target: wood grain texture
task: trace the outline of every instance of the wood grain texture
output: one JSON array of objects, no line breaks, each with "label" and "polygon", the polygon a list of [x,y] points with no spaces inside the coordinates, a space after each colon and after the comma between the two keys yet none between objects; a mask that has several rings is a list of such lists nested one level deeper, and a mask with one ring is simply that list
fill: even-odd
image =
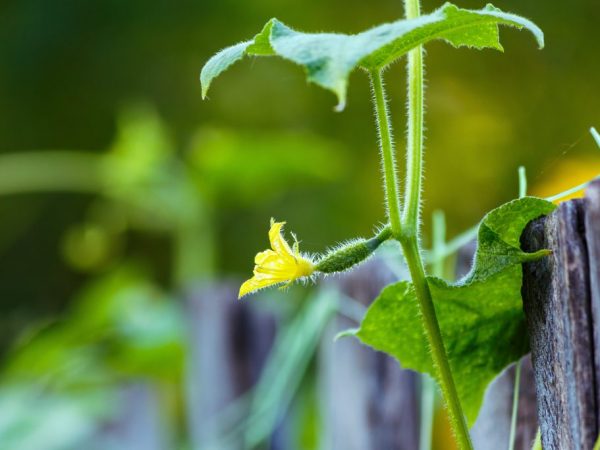
[{"label": "wood grain texture", "polygon": [[592,449],[598,430],[593,343],[593,330],[591,308],[588,254],[585,236],[585,203],[581,200],[572,200],[561,204],[554,213],[529,224],[522,237],[523,250],[532,251],[547,248],[552,250],[552,255],[536,262],[524,264],[523,297],[531,345],[533,366],[535,375],[539,418],[544,450],[583,450]]},{"label": "wood grain texture", "polygon": [[[593,323],[593,334],[595,371],[596,403],[600,408],[600,179],[598,179],[590,185],[586,192],[585,219],[585,235],[589,258],[590,288],[591,308]],[[597,416],[598,421],[597,426],[600,431],[600,412]]]},{"label": "wood grain texture", "polygon": [[[321,396],[325,422],[324,447],[331,450],[414,450],[418,448],[419,425],[418,388],[418,375],[412,371],[402,370],[396,360],[389,356],[371,349],[361,344],[356,339],[346,338],[333,342],[333,337],[340,331],[358,326],[357,322],[339,314],[330,325],[321,344],[319,362],[321,385]],[[344,294],[365,306],[373,300],[384,286],[394,280],[384,263],[373,259],[364,265],[334,281]]]}]

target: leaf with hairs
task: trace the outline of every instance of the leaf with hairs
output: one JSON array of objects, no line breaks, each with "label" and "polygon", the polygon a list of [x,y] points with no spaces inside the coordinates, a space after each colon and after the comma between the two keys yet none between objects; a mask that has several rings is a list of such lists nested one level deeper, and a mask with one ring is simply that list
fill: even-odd
[{"label": "leaf with hairs", "polygon": [[542,31],[532,22],[517,15],[506,13],[491,5],[479,10],[469,10],[447,3],[433,13],[413,19],[384,24],[354,35],[331,33],[305,33],[296,31],[276,19],[271,19],[252,40],[236,44],[219,52],[206,63],[201,72],[202,95],[204,99],[213,80],[245,55],[264,56],[276,55],[302,66],[305,70],[309,81],[333,92],[338,98],[338,111],[344,108],[349,75],[354,69],[379,70],[392,63],[415,47],[437,39],[444,40],[455,47],[466,46],[479,49],[488,48],[503,50],[499,40],[498,24],[531,30],[540,47],[544,44]]},{"label": "leaf with hairs", "polygon": [[[545,250],[534,253],[525,253],[518,248],[520,235],[529,221],[551,212],[556,207],[551,203],[531,196],[504,204],[486,215],[479,228],[477,249],[472,271],[464,278],[453,285],[437,277],[427,277],[460,400],[470,425],[475,421],[487,386],[506,366],[517,360],[529,350],[521,297],[522,274],[521,263],[538,259],[548,254]],[[436,377],[413,284],[403,281],[386,287],[368,310],[358,330],[345,333],[355,335],[365,344],[394,356],[403,367],[431,374]]]}]

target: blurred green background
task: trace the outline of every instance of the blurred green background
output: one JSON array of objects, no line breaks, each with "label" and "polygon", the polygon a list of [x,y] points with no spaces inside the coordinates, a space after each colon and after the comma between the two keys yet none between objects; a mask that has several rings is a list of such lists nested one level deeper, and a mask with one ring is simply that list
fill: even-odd
[{"label": "blurred green background", "polygon": [[[403,14],[400,0],[244,1],[3,0],[0,4],[0,153],[0,210],[0,346],[9,371],[29,366],[11,353],[18,336],[39,322],[76,316],[71,303],[98,280],[171,293],[197,279],[249,276],[254,254],[265,247],[269,218],[285,220],[300,239],[304,251],[318,252],[339,241],[369,233],[384,217],[375,130],[367,76],[359,72],[352,75],[347,109],[335,114],[333,95],[305,81],[301,69],[278,59],[245,59],[214,83],[208,101],[201,100],[198,76],[203,63],[220,48],[253,36],[271,16],[302,30],[356,32],[376,24],[397,19]],[[517,195],[517,166],[526,165],[533,191],[549,195],[600,173],[600,155],[587,130],[600,125],[600,60],[598,53],[600,10],[596,0],[544,1],[496,0],[495,6],[533,19],[546,33],[546,48],[539,52],[531,35],[506,28],[501,31],[505,52],[458,50],[438,41],[427,47],[427,114],[425,218],[435,209],[446,210],[450,237],[475,223],[489,209]],[[402,61],[386,73],[399,155],[404,145],[405,74]],[[76,158],[70,153],[43,159],[47,151],[80,151],[98,158]],[[57,339],[81,341],[68,326],[59,330]],[[164,342],[153,343],[161,349],[180,338],[163,329]],[[152,322],[137,337],[146,345],[144,332],[164,325]],[[480,8],[484,2],[464,0],[458,6]],[[441,3],[423,0],[423,11],[432,11]],[[142,356],[135,370],[147,370]]]},{"label": "blurred green background", "polygon": [[[340,167],[331,164],[331,183],[293,183],[274,193],[248,191],[244,204],[219,199],[215,230],[219,272],[248,273],[252,255],[265,244],[265,232],[270,216],[286,220],[302,240],[306,251],[320,251],[336,241],[368,233],[384,216],[368,81],[360,71],[352,76],[347,111],[337,114],[332,111],[335,101],[329,92],[306,84],[301,69],[276,59],[247,60],[228,71],[214,86],[208,101],[201,102],[198,75],[202,64],[220,48],[252,36],[272,16],[303,30],[357,31],[403,15],[399,0],[310,2],[270,1],[81,1],[5,0],[0,6],[0,149],[4,152],[53,149],[105,151],[115,139],[118,112],[128,103],[142,101],[153,105],[163,119],[180,155],[188,151],[199,127],[219,127],[235,133],[306,133],[328,139],[340,149]],[[439,41],[427,47],[427,172],[425,214],[438,207],[446,210],[451,234],[471,225],[488,209],[515,195],[517,165],[527,165],[531,185],[542,179],[562,158],[596,153],[587,129],[600,121],[598,85],[600,62],[595,48],[600,39],[600,13],[594,0],[529,2],[499,0],[495,6],[532,18],[546,33],[546,49],[538,52],[531,35],[507,29],[501,31],[506,52],[454,50]],[[69,296],[85,279],[65,264],[58,247],[65,228],[82,219],[92,199],[89,195],[50,195],[5,196],[0,203],[1,263],[0,288],[3,328],[61,310]],[[404,64],[399,63],[386,73],[399,153],[404,144]],[[164,247],[159,242],[140,242],[127,248],[165,278]],[[481,1],[462,1],[461,7],[481,7]],[[428,12],[440,4],[424,0],[423,9]],[[296,150],[281,148],[282,154]]]}]

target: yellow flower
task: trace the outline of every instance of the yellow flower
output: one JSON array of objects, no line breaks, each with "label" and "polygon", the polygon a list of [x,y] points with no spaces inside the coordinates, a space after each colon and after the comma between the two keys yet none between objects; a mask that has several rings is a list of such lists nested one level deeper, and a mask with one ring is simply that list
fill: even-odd
[{"label": "yellow flower", "polygon": [[311,275],[315,271],[313,262],[308,258],[300,254],[297,241],[294,243],[293,250],[285,240],[282,234],[282,229],[285,222],[276,222],[271,218],[271,226],[269,232],[269,237],[271,248],[257,254],[255,258],[254,276],[242,284],[239,293],[239,298],[257,290],[270,286],[286,282],[290,283],[299,278]]}]

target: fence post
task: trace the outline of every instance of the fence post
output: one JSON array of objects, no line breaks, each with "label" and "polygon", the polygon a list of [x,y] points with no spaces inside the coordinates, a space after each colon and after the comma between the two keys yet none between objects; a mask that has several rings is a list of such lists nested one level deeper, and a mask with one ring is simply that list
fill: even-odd
[{"label": "fence post", "polygon": [[[563,203],[550,215],[530,223],[522,237],[523,250],[533,251],[545,248],[552,250],[552,255],[539,261],[524,265],[523,296],[524,306],[530,338],[537,396],[537,406],[544,450],[585,450],[592,449],[598,433],[598,410],[597,357],[594,353],[594,342],[599,322],[594,320],[598,306],[598,237],[600,233],[599,202],[600,183],[596,182],[589,188],[586,199],[571,200]],[[592,299],[592,286],[597,290]]]},{"label": "fence post", "polygon": [[[418,377],[416,373],[401,369],[397,361],[391,357],[362,345],[355,339],[346,338],[333,342],[334,336],[340,331],[358,326],[358,322],[338,314],[328,327],[320,348],[319,369],[323,413],[325,424],[324,448],[332,450],[417,450],[419,432]],[[375,258],[348,274],[342,275],[335,282],[342,293],[355,301],[358,309],[366,307],[379,293],[384,286],[395,279],[382,261]]]},{"label": "fence post", "polygon": [[[252,303],[237,301],[237,293],[238,283],[221,281],[190,290],[186,297],[189,343],[187,375],[189,429],[192,434],[195,449],[212,449],[211,440],[219,432],[215,418],[224,412],[227,407],[255,384],[258,379],[274,340],[276,323],[274,316],[259,310]],[[238,441],[228,442],[226,449],[220,443],[217,450],[236,450],[244,447],[241,437]]]},{"label": "fence post", "polygon": [[587,245],[589,260],[590,288],[590,293],[593,328],[593,348],[595,349],[594,356],[595,382],[597,418],[597,427],[600,432],[600,397],[600,179],[598,179],[588,188],[586,193],[585,236]]}]

